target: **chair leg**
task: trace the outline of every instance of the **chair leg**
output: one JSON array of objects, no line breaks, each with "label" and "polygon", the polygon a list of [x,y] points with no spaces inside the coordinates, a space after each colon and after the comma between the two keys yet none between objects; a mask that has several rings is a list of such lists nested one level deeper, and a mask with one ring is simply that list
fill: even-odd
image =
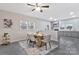
[{"label": "chair leg", "polygon": [[27,39],[27,44],[30,44],[28,42],[30,41],[28,40]]},{"label": "chair leg", "polygon": [[49,42],[49,45],[51,49],[51,42]]},{"label": "chair leg", "polygon": [[34,42],[32,46],[34,49]]},{"label": "chair leg", "polygon": [[47,42],[45,45],[46,51],[47,49]]}]

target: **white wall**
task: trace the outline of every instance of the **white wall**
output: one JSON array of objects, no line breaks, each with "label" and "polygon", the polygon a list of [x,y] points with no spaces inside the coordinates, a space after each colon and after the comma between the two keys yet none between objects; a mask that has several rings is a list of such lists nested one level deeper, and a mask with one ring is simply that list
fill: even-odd
[{"label": "white wall", "polygon": [[[47,24],[48,24],[50,23],[46,21],[42,21],[41,19],[30,17],[24,15],[16,14],[18,13],[13,13],[5,11],[0,10],[0,41],[2,38],[2,36],[4,32],[8,32],[10,34],[11,38],[11,40],[18,40],[19,38],[19,40],[27,38],[26,37],[27,32],[32,32],[40,30],[45,30]],[[34,22],[35,24],[35,29],[33,30],[27,30],[29,31],[21,29],[20,28],[20,22],[21,20]],[[12,28],[4,28],[3,23],[3,19],[12,19],[12,20],[13,23]]]}]

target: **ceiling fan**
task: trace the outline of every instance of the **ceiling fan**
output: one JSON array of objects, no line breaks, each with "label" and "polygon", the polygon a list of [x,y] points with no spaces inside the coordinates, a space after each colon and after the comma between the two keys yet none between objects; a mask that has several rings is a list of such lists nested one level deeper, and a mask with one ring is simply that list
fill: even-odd
[{"label": "ceiling fan", "polygon": [[31,4],[26,4],[33,7],[35,7],[31,10],[33,11],[37,10],[41,12],[43,12],[43,9],[41,8],[49,8],[49,5],[41,6],[37,3],[35,5]]}]

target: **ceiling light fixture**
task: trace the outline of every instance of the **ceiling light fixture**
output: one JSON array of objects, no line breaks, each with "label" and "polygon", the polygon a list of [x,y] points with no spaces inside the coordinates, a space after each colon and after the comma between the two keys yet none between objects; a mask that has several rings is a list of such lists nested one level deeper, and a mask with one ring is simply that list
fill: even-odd
[{"label": "ceiling light fixture", "polygon": [[36,7],[35,9],[36,11],[40,11],[42,9],[40,7]]},{"label": "ceiling light fixture", "polygon": [[29,4],[26,5],[34,7],[32,10],[32,11],[36,11],[34,10],[38,11],[43,12],[44,7],[45,8],[49,8],[49,5],[42,5],[42,6],[37,3],[35,3],[35,5],[27,3]]}]

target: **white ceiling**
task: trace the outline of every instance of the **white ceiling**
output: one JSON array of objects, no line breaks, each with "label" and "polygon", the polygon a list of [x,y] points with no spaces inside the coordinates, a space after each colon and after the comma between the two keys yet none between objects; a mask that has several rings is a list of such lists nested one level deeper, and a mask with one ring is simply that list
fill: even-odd
[{"label": "white ceiling", "polygon": [[4,10],[12,12],[14,12],[26,15],[30,16],[35,17],[41,18],[46,20],[50,20],[49,17],[53,17],[52,21],[53,20],[56,19],[60,19],[71,18],[72,16],[68,13],[73,12],[74,12],[74,15],[78,17],[79,15],[79,4],[77,3],[41,3],[38,5],[48,5],[51,7],[47,9],[43,9],[44,11],[45,12],[41,13],[38,11],[33,11],[35,12],[30,11],[34,8],[30,6],[29,6],[25,3],[0,3],[0,10]]}]

